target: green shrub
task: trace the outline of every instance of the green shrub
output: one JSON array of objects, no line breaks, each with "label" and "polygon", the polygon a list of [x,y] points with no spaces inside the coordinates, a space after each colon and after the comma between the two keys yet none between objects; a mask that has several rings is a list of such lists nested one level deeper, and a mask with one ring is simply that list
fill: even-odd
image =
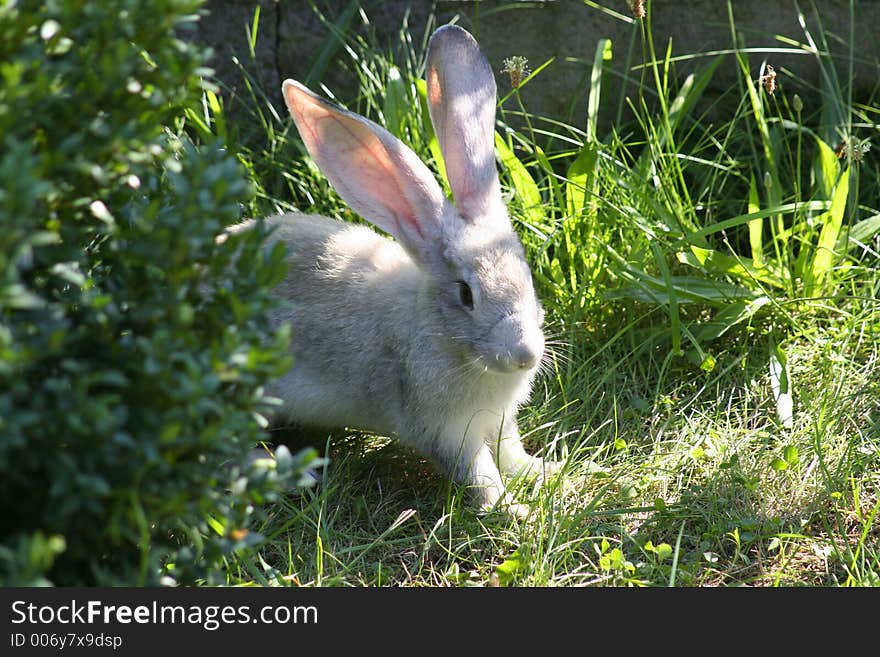
[{"label": "green shrub", "polygon": [[176,37],[190,25],[199,3],[192,0],[58,0],[4,3],[0,9],[0,479],[0,582],[73,585],[219,581],[223,557],[260,539],[248,527],[257,508],[307,466],[312,455],[282,458],[279,469],[242,471],[248,449],[263,436],[258,414],[266,408],[261,385],[285,366],[285,336],[272,334],[265,318],[271,287],[283,274],[283,252],[262,253],[262,230],[217,244],[214,237],[237,219],[252,192],[234,155],[204,141],[197,147],[173,129],[201,96],[204,52]]}]

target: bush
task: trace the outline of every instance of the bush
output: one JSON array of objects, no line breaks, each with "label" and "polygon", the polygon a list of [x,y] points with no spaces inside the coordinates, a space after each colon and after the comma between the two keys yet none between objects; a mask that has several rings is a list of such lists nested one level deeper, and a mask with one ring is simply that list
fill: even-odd
[{"label": "bush", "polygon": [[311,455],[280,459],[283,469],[242,471],[246,453],[262,436],[258,413],[265,408],[261,385],[285,366],[285,335],[273,335],[265,319],[272,285],[283,275],[283,252],[263,253],[261,229],[217,244],[214,238],[224,227],[238,220],[251,192],[235,156],[208,142],[197,147],[172,129],[201,96],[204,53],[175,36],[190,25],[199,3],[191,0],[56,0],[3,3],[0,13],[0,367],[0,582],[16,584],[102,585],[221,580],[218,565],[227,554],[260,540],[248,527],[254,511],[308,464]]}]

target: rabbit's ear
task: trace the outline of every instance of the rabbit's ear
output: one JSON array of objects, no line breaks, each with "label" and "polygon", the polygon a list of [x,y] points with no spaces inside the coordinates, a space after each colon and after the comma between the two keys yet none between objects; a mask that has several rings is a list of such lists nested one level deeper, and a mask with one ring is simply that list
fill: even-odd
[{"label": "rabbit's ear", "polygon": [[431,172],[412,150],[386,130],[366,118],[340,108],[318,96],[294,80],[287,80],[282,84],[285,101],[309,153],[341,197],[360,215],[394,236],[417,260],[426,261],[436,249],[435,245],[440,231],[440,223],[446,198]]},{"label": "rabbit's ear", "polygon": [[501,202],[500,186],[494,157],[494,129],[496,106],[496,83],[490,66],[473,37],[461,27],[447,25],[436,30],[429,42],[426,71],[428,103],[431,118],[445,162],[446,172],[457,208],[466,219],[473,220],[489,215]]}]

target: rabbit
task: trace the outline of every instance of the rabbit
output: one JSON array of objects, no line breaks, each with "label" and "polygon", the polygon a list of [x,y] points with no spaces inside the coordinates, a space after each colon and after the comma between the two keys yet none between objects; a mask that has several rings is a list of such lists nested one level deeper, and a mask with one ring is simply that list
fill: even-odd
[{"label": "rabbit", "polygon": [[534,290],[529,266],[502,199],[494,153],[496,87],[493,72],[473,37],[461,27],[449,25],[436,29],[429,42],[426,70],[429,112],[443,155],[454,204],[448,199],[427,166],[405,144],[374,122],[329,103],[295,80],[283,81],[284,100],[309,154],[345,202],[361,216],[396,239],[390,240],[368,227],[321,216],[295,213],[264,219],[273,230],[269,242],[279,240],[288,246],[289,271],[276,290],[285,303],[273,313],[274,324],[291,323],[293,367],[266,390],[282,401],[273,421],[328,428],[349,427],[394,437],[426,457],[468,490],[481,510],[503,509],[522,516],[528,508],[513,501],[501,476],[527,472],[540,475],[556,467],[524,450],[516,422],[517,408],[526,401],[544,352],[543,310]]}]

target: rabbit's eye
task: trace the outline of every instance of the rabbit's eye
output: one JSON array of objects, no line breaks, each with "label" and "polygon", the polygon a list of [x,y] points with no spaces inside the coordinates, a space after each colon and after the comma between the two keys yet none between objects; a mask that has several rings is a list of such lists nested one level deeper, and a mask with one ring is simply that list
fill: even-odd
[{"label": "rabbit's eye", "polygon": [[473,294],[469,285],[463,280],[457,281],[459,289],[459,294],[460,300],[463,306],[470,310],[473,310],[474,304]]}]

